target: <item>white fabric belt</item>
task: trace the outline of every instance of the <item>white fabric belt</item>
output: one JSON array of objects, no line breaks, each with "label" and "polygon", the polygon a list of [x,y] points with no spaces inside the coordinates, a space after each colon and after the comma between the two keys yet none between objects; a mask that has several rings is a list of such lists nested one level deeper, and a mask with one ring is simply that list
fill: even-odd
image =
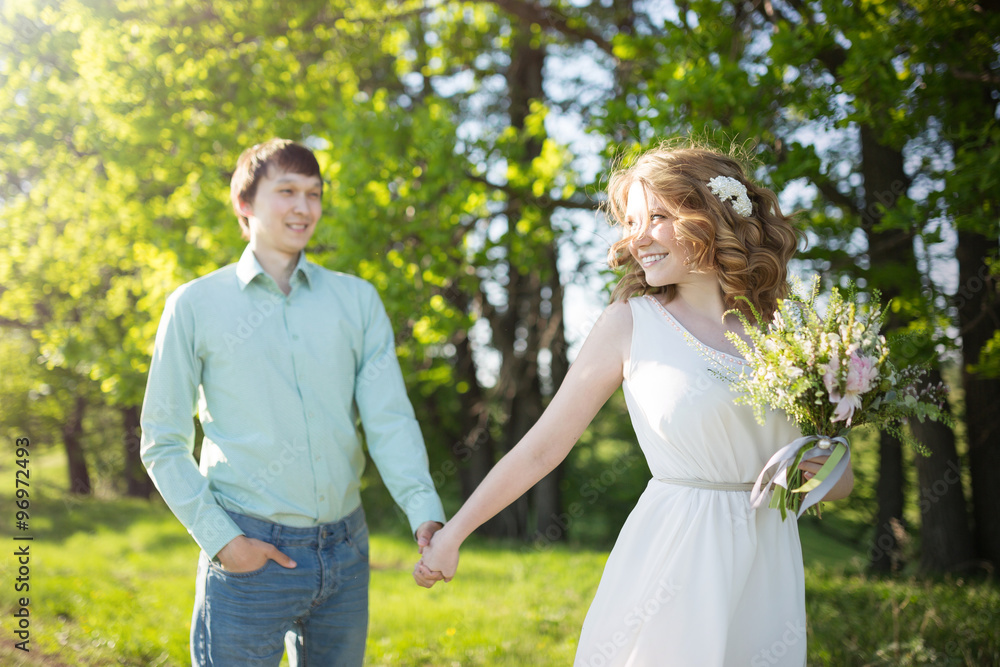
[{"label": "white fabric belt", "polygon": [[744,483],[717,483],[700,480],[688,479],[656,478],[659,482],[695,488],[720,491],[739,492],[751,492],[754,487],[754,482]]}]

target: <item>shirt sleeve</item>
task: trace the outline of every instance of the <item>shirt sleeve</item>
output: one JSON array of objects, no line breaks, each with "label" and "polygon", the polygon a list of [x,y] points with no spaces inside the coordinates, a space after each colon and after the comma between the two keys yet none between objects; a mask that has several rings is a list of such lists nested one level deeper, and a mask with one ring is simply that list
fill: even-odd
[{"label": "shirt sleeve", "polygon": [[193,422],[201,376],[201,361],[196,352],[194,311],[183,287],[169,296],[158,327],[141,416],[141,458],[151,478],[167,504],[202,549],[212,558],[230,541],[243,533],[215,499],[193,456],[195,428]]},{"label": "shirt sleeve", "polygon": [[444,510],[430,475],[425,444],[404,384],[396,353],[391,324],[380,299],[372,286],[366,283],[364,310],[366,319],[362,354],[355,383],[355,397],[369,452],[390,494],[407,516],[412,531],[426,521],[445,522]]}]

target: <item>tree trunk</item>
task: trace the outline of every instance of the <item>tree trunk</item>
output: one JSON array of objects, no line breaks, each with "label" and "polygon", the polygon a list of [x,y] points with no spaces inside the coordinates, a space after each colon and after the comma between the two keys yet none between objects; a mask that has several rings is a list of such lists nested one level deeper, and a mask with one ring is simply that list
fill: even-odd
[{"label": "tree trunk", "polygon": [[883,574],[891,574],[899,571],[905,563],[906,529],[903,517],[904,497],[904,485],[901,442],[890,433],[880,432],[880,457],[879,474],[876,490],[878,509],[872,547],[869,552],[869,569],[873,572]]},{"label": "tree trunk", "polygon": [[[494,340],[502,341],[503,358],[498,385],[498,396],[508,417],[504,426],[503,451],[508,451],[515,446],[540,417],[542,408],[542,398],[538,373],[538,323],[537,316],[540,299],[540,285],[535,274],[524,276],[512,262],[509,266],[508,303],[506,311],[495,323],[500,327],[494,326]],[[531,533],[529,528],[530,492],[523,495],[499,514],[505,536],[520,539],[527,539]]]},{"label": "tree trunk", "polygon": [[[564,295],[558,270],[558,249],[553,245],[547,254],[548,298],[543,301],[542,309],[545,320],[539,343],[540,348],[550,350],[551,358],[548,376],[549,386],[541,392],[549,396],[559,389],[568,369],[567,350],[563,312]],[[536,533],[548,542],[565,540],[571,520],[562,514],[560,483],[562,479],[562,466],[559,466],[537,484],[532,491],[532,498],[535,505],[537,521]]]},{"label": "tree trunk", "polygon": [[75,399],[72,413],[68,417],[62,428],[62,436],[68,463],[68,488],[70,493],[76,495],[90,495],[92,491],[92,484],[81,440],[83,433],[83,420],[87,405],[86,399],[79,394]]},{"label": "tree trunk", "polygon": [[[966,405],[965,418],[972,492],[974,545],[977,557],[991,566],[994,573],[1000,565],[1000,486],[994,477],[1000,468],[1000,378],[988,378],[972,371],[970,366],[978,363],[983,348],[1000,326],[1000,292],[997,276],[991,274],[989,262],[997,260],[998,246],[996,212],[1000,206],[995,190],[988,188],[969,194],[967,221],[960,219],[956,255],[959,265],[959,287],[955,297],[962,345],[962,379]],[[989,156],[995,141],[987,130],[976,134],[973,127],[990,128],[995,126],[996,84],[969,89],[969,94],[978,94],[979,104],[974,107],[962,107],[968,115],[959,113],[947,121],[945,136],[953,136],[956,144],[971,144],[985,156]],[[995,53],[987,56],[981,51],[965,52],[958,50],[955,54],[962,54],[959,67],[991,68]],[[995,15],[1000,9],[996,1],[981,4],[981,11]],[[974,28],[955,35],[960,39],[971,39],[978,34]],[[980,54],[970,59],[964,56],[970,53]],[[961,229],[968,221],[973,229]],[[981,169],[992,169],[984,162]]]},{"label": "tree trunk", "polygon": [[[928,420],[921,422],[914,420],[909,424],[914,437],[926,447],[931,456],[914,456],[918,474],[919,504],[921,515],[921,570],[930,573],[958,572],[971,568],[974,559],[973,544],[962,481],[961,468],[952,429],[946,425]],[[928,379],[935,384],[941,382],[940,372],[934,370]]]},{"label": "tree trunk", "polygon": [[[506,305],[503,312],[496,312],[490,321],[494,336],[494,344],[503,356],[497,393],[508,419],[504,426],[504,450],[508,451],[521,439],[540,417],[544,400],[538,362],[544,331],[551,317],[541,312],[543,282],[541,272],[550,272],[558,279],[558,273],[546,266],[547,249],[540,249],[518,237],[517,227],[527,204],[517,193],[508,193],[506,212],[507,222],[507,274]],[[509,64],[506,74],[509,102],[508,111],[511,127],[525,138],[518,153],[506,157],[519,162],[523,170],[528,170],[533,160],[541,154],[542,138],[526,134],[526,124],[533,101],[546,99],[542,88],[545,45],[534,44],[535,38],[528,27],[514,24]],[[528,539],[542,523],[547,526],[559,509],[558,473],[554,472],[541,481],[537,487],[517,500],[497,516],[505,536]],[[534,252],[534,261],[514,249],[523,245]],[[531,529],[531,505],[535,505],[536,529]]]},{"label": "tree trunk", "polygon": [[[455,371],[456,380],[468,386],[468,390],[459,395],[464,436],[452,447],[452,453],[457,463],[463,501],[468,499],[493,467],[495,460],[495,445],[491,431],[489,405],[477,377],[470,341],[465,331],[459,331],[453,341],[456,347],[456,357],[458,361]],[[492,537],[501,537],[504,533],[502,521],[495,517],[481,526],[478,533]],[[450,297],[463,312],[468,312],[470,299],[465,294],[450,289]]]},{"label": "tree trunk", "polygon": [[124,435],[123,439],[125,459],[124,474],[126,482],[126,495],[148,499],[152,492],[153,486],[140,457],[140,409],[137,405],[122,408]]},{"label": "tree trunk", "polygon": [[956,255],[959,262],[959,288],[956,299],[962,341],[963,365],[962,377],[966,404],[966,421],[973,507],[974,540],[977,557],[991,564],[994,569],[1000,566],[1000,487],[995,476],[1000,467],[1000,378],[986,378],[970,371],[970,366],[978,362],[982,348],[1000,326],[1000,300],[995,277],[991,276],[986,261],[996,250],[996,242],[976,233],[960,231]]},{"label": "tree trunk", "polygon": [[[862,161],[861,167],[865,190],[865,208],[862,212],[862,226],[868,234],[869,284],[879,289],[886,300],[899,296],[907,289],[919,284],[910,230],[895,229],[874,231],[883,216],[880,206],[891,209],[908,190],[909,180],[904,171],[902,155],[899,151],[881,144],[872,129],[862,126],[860,130]],[[883,431],[880,435],[880,466],[877,487],[878,512],[869,566],[873,572],[888,573],[898,570],[903,564],[902,544],[905,534],[902,450],[900,440]],[[891,314],[886,329],[890,330],[904,324]]]}]

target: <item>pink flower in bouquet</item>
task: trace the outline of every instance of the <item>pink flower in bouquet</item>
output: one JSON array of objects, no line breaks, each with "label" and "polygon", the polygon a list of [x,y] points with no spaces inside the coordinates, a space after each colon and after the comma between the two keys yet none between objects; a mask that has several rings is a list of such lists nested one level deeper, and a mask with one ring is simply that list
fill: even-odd
[{"label": "pink flower in bouquet", "polygon": [[876,358],[853,354],[850,356],[846,391],[850,393],[864,394],[870,390],[874,385],[878,377],[879,371]]},{"label": "pink flower in bouquet", "polygon": [[861,395],[872,389],[878,376],[878,369],[876,359],[852,353],[848,361],[848,372],[844,395],[840,395],[839,391],[831,390],[829,382],[824,378],[830,397],[831,402],[837,403],[832,419],[833,422],[846,421],[846,425],[850,426],[855,411],[861,407]]},{"label": "pink flower in bouquet", "polygon": [[831,401],[838,402],[831,420],[833,422],[846,420],[846,425],[850,427],[854,411],[861,407],[861,400],[859,396],[855,394],[845,394],[844,396],[835,398],[831,397]]},{"label": "pink flower in bouquet", "polygon": [[839,395],[838,387],[839,383],[839,373],[840,363],[836,349],[834,349],[827,364],[822,365],[818,368],[823,372],[823,381],[826,389],[830,396],[832,401],[835,402],[840,399],[833,397]]}]

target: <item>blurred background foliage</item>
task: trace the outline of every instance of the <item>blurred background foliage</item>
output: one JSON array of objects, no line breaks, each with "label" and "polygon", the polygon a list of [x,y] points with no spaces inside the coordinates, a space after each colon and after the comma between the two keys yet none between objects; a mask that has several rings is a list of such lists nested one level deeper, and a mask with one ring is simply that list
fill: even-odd
[{"label": "blurred background foliage", "polygon": [[[1000,409],[1000,302],[998,298],[998,182],[1000,178],[1000,13],[995,3],[873,0],[667,1],[619,0],[433,0],[265,2],[261,0],[22,0],[0,4],[0,386],[0,436],[22,436],[65,453],[70,494],[155,495],[138,460],[138,419],[155,329],[165,298],[177,285],[237,259],[243,244],[227,200],[230,171],[243,148],[275,136],[303,141],[317,152],[325,178],[324,217],[309,250],[313,261],[369,279],[378,289],[394,322],[400,359],[428,445],[432,471],[451,512],[538,417],[604,303],[612,280],[603,263],[612,235],[596,208],[612,161],[669,137],[694,137],[753,160],[755,176],[780,193],[783,207],[797,211],[803,242],[796,273],[819,272],[829,285],[854,281],[894,299],[892,327],[908,333],[896,353],[932,366],[950,382],[957,429],[913,425],[932,456],[913,458],[888,434],[858,434],[859,489],[828,525],[840,540],[867,546],[873,572],[991,572],[1000,558]],[[608,544],[649,477],[618,394],[606,407],[566,463],[481,531],[490,537]],[[370,466],[365,491],[374,522],[395,523],[395,514]]]}]

